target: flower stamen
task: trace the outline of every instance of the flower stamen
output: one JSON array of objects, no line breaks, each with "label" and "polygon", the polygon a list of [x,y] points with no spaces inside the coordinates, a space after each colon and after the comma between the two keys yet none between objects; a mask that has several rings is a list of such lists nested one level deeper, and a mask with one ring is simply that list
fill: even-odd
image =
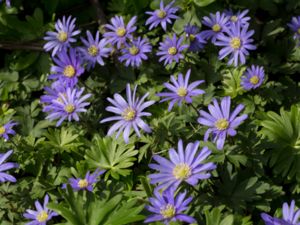
[{"label": "flower stamen", "polygon": [[79,188],[86,188],[88,185],[88,181],[86,179],[82,179],[80,180],[79,180],[77,185],[78,185]]},{"label": "flower stamen", "polygon": [[64,75],[65,76],[69,78],[73,77],[74,76],[76,72],[74,67],[71,65],[67,65],[64,69],[63,73]]},{"label": "flower stamen", "polygon": [[170,47],[168,50],[168,54],[171,55],[175,55],[177,52],[177,48],[175,47]]},{"label": "flower stamen", "polygon": [[158,18],[162,19],[166,17],[167,14],[166,13],[164,10],[157,10],[156,14]]},{"label": "flower stamen", "polygon": [[67,32],[61,31],[60,31],[57,36],[57,39],[61,42],[66,42],[68,38],[68,36]]},{"label": "flower stamen", "polygon": [[170,204],[167,204],[165,207],[160,210],[160,214],[162,215],[164,219],[168,219],[174,217],[176,213],[176,210],[174,206]]},{"label": "flower stamen", "polygon": [[116,33],[119,37],[121,37],[125,36],[126,32],[126,29],[123,27],[118,27]]},{"label": "flower stamen", "polygon": [[70,114],[71,112],[72,114],[75,110],[75,106],[72,104],[67,104],[64,108],[65,111]]},{"label": "flower stamen", "polygon": [[218,24],[214,24],[212,28],[213,31],[215,32],[219,32],[221,30],[221,26]]},{"label": "flower stamen", "polygon": [[36,218],[38,222],[44,222],[48,219],[48,215],[46,211],[42,210],[37,216]]},{"label": "flower stamen", "polygon": [[89,56],[90,55],[94,57],[98,55],[99,50],[97,46],[93,45],[91,45],[88,49]]},{"label": "flower stamen", "polygon": [[0,135],[4,134],[6,130],[4,126],[0,127]]},{"label": "flower stamen", "polygon": [[129,48],[129,51],[131,55],[137,55],[139,52],[139,48],[135,46],[131,46],[133,47]]},{"label": "flower stamen", "polygon": [[229,124],[229,122],[225,119],[224,118],[217,120],[215,123],[215,127],[219,130],[224,130],[228,128]]},{"label": "flower stamen", "polygon": [[230,46],[234,49],[235,49],[235,50],[240,48],[241,46],[241,39],[237,37],[233,37],[230,42]]},{"label": "flower stamen", "polygon": [[181,97],[185,97],[187,94],[187,89],[183,87],[179,87],[177,90],[177,95]]},{"label": "flower stamen", "polygon": [[191,174],[191,170],[190,166],[184,163],[179,163],[181,164],[176,165],[173,170],[173,176],[178,180],[182,180],[188,178]]},{"label": "flower stamen", "polygon": [[253,83],[251,84],[256,85],[259,81],[260,80],[258,76],[256,75],[252,76],[250,79],[250,83]]},{"label": "flower stamen", "polygon": [[122,116],[126,121],[130,121],[134,119],[136,115],[136,111],[130,107],[127,108],[123,111]]}]

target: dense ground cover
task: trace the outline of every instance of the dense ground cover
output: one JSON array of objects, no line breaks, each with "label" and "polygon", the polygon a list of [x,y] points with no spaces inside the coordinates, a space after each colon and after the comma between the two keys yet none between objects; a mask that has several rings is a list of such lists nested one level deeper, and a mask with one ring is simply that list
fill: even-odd
[{"label": "dense ground cover", "polygon": [[71,0],[32,1],[12,0],[0,2],[0,153],[0,225],[17,224],[119,225],[126,224],[204,224],[208,225],[299,224],[300,190],[300,94],[299,76],[300,66],[300,2],[296,0],[178,0],[174,1],[122,0],[97,1]]}]

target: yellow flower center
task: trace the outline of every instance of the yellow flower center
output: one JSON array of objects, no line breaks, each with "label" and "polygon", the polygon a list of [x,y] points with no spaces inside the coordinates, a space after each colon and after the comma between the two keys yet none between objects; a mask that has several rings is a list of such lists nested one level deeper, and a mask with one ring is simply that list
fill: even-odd
[{"label": "yellow flower center", "polygon": [[241,46],[241,39],[237,37],[233,37],[235,38],[232,38],[230,42],[230,46],[234,49],[239,49]]},{"label": "yellow flower center", "polygon": [[6,130],[4,126],[0,127],[0,135],[4,134]]},{"label": "yellow flower center", "polygon": [[194,41],[195,39],[195,35],[191,34],[189,35],[190,41]]},{"label": "yellow flower center", "polygon": [[256,75],[252,76],[250,79],[250,83],[251,83],[255,85],[259,82],[259,77]]},{"label": "yellow flower center", "polygon": [[139,48],[135,47],[137,46],[131,46],[133,47],[129,48],[129,51],[131,55],[137,55],[139,52]]},{"label": "yellow flower center", "polygon": [[191,174],[191,169],[188,165],[184,163],[179,163],[181,164],[176,165],[174,169],[173,170],[173,176],[177,179],[183,180],[184,179],[188,178]]},{"label": "yellow flower center", "polygon": [[70,113],[74,112],[75,108],[76,107],[72,104],[67,104],[64,108],[64,110],[68,113]]},{"label": "yellow flower center", "polygon": [[170,47],[168,50],[168,54],[173,55],[175,55],[177,52],[177,48],[175,47]]},{"label": "yellow flower center", "polygon": [[229,122],[225,119],[220,119],[215,122],[215,127],[219,130],[224,130],[228,128],[229,124]]},{"label": "yellow flower center", "polygon": [[88,49],[89,56],[90,55],[94,57],[97,55],[99,50],[98,50],[97,46],[93,45],[91,45]]},{"label": "yellow flower center", "polygon": [[219,32],[221,30],[221,26],[218,24],[214,24],[212,28],[213,31],[215,32]]},{"label": "yellow flower center", "polygon": [[176,212],[175,207],[173,205],[169,204],[166,205],[168,206],[165,206],[162,210],[161,208],[160,213],[163,217],[165,219],[171,218],[175,216]]},{"label": "yellow flower center", "polygon": [[233,22],[237,22],[238,18],[238,17],[234,15],[232,16],[231,17],[231,21]]},{"label": "yellow flower center", "polygon": [[120,27],[116,29],[118,30],[116,32],[119,37],[123,37],[126,33],[126,29],[124,27]]},{"label": "yellow flower center", "polygon": [[81,179],[80,181],[79,179],[78,186],[80,188],[86,188],[88,185],[88,181],[85,179]]},{"label": "yellow flower center", "polygon": [[60,42],[65,42],[68,38],[68,34],[66,32],[62,31],[58,33],[57,38]]},{"label": "yellow flower center", "polygon": [[163,10],[157,10],[157,14],[156,12],[157,16],[158,17],[162,19],[166,17],[166,12]]},{"label": "yellow flower center", "polygon": [[74,67],[71,65],[67,65],[64,69],[63,73],[64,75],[65,76],[70,78],[74,76],[76,72]]},{"label": "yellow flower center", "polygon": [[186,88],[183,87],[179,87],[177,90],[177,95],[181,97],[183,97],[187,95],[187,91]]},{"label": "yellow flower center", "polygon": [[122,114],[123,118],[127,121],[130,121],[134,119],[136,114],[136,111],[130,107],[129,107],[125,109]]},{"label": "yellow flower center", "polygon": [[46,211],[42,210],[44,211],[42,211],[38,214],[36,218],[38,222],[44,222],[48,219],[48,215]]}]

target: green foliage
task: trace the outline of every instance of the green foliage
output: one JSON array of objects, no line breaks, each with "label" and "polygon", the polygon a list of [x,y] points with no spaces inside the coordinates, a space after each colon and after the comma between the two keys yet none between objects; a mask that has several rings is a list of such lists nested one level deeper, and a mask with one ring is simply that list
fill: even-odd
[{"label": "green foliage", "polygon": [[128,169],[135,163],[133,163],[136,159],[134,156],[138,154],[138,152],[135,148],[134,144],[130,143],[125,145],[121,138],[117,139],[109,137],[102,138],[99,136],[94,136],[91,148],[86,151],[85,157],[92,168],[96,168],[99,167],[107,170],[106,175],[106,180],[109,175],[116,179],[119,179],[119,176],[126,176],[130,174],[132,170]]}]

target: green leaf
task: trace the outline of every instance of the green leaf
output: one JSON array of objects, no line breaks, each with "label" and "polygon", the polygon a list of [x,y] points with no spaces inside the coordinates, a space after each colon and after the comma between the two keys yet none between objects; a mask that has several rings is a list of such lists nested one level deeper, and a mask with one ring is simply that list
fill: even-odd
[{"label": "green leaf", "polygon": [[204,7],[216,1],[214,0],[193,0],[196,5],[200,7]]}]

